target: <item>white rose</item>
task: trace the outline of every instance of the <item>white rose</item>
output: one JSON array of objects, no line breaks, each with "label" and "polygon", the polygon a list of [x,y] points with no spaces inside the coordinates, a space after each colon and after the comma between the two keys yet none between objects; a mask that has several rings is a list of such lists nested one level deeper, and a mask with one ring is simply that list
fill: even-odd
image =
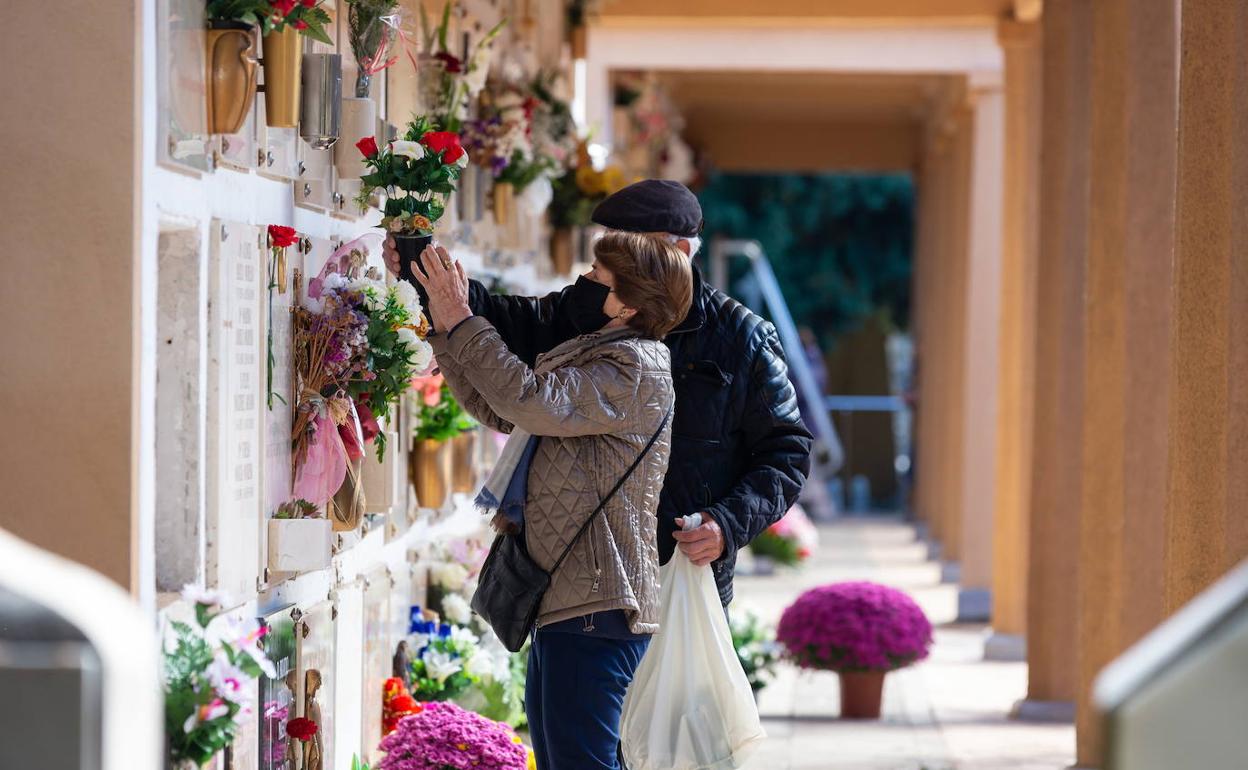
[{"label": "white rose", "polygon": [[431,345],[427,342],[419,339],[413,347],[412,363],[413,369],[416,373],[423,373],[427,371],[432,363],[433,359],[433,351]]},{"label": "white rose", "polygon": [[417,290],[408,281],[399,281],[394,288],[401,303],[411,314],[415,320],[422,312],[422,307]]},{"label": "white rose", "polygon": [[398,330],[397,335],[400,342],[410,347],[415,348],[420,340],[413,330],[407,327],[400,327]]},{"label": "white rose", "polygon": [[459,591],[468,577],[468,570],[458,563],[450,562],[443,562],[432,566],[431,571],[431,579],[437,585],[449,591]]},{"label": "white rose", "polygon": [[449,594],[443,597],[442,603],[442,607],[447,619],[456,624],[466,624],[471,621],[471,608],[467,601],[459,594]]},{"label": "white rose", "polygon": [[402,140],[391,141],[391,149],[394,155],[399,155],[407,157],[413,160],[419,160],[425,156],[425,148],[418,142]]},{"label": "white rose", "polygon": [[468,660],[465,666],[465,671],[470,675],[482,679],[492,679],[496,670],[494,656],[484,649],[477,649]]}]

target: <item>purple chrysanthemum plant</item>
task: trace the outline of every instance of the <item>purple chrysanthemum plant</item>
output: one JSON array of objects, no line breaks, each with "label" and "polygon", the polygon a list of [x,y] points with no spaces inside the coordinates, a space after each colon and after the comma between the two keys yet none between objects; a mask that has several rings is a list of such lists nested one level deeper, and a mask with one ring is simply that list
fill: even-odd
[{"label": "purple chrysanthemum plant", "polygon": [[403,718],[399,721],[397,730],[384,738],[378,747],[386,753],[377,770],[527,770],[528,751],[509,727],[448,702],[423,703],[421,712]]},{"label": "purple chrysanthemum plant", "polygon": [[800,667],[841,672],[890,671],[907,666],[927,657],[932,639],[932,626],[920,608],[906,593],[881,585],[868,582],[846,582],[817,587],[805,592],[783,612],[777,631],[777,639],[790,659]]}]

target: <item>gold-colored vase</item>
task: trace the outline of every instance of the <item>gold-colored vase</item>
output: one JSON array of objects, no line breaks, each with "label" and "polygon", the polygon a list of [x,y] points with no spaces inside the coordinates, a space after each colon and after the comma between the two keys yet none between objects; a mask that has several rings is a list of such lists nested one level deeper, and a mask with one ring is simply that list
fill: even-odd
[{"label": "gold-colored vase", "polygon": [[281,30],[268,33],[263,37],[263,60],[265,81],[264,87],[267,126],[275,128],[297,127],[299,118],[302,52],[303,47],[301,34],[292,25],[286,25]]},{"label": "gold-colored vase", "polygon": [[207,102],[206,113],[208,132],[215,134],[233,134],[240,130],[252,106],[257,84],[257,60],[255,56],[255,36],[253,27],[239,24],[228,28],[223,25],[206,29]]},{"label": "gold-colored vase", "polygon": [[558,228],[552,231],[550,245],[553,268],[557,275],[568,275],[572,272],[573,260],[572,238],[573,234],[571,228]]},{"label": "gold-colored vase", "polygon": [[451,443],[452,447],[453,466],[452,473],[452,491],[458,493],[470,493],[475,491],[476,479],[474,457],[477,435],[475,431],[469,431],[460,434],[453,438]]},{"label": "gold-colored vase", "polygon": [[441,509],[447,501],[451,488],[453,461],[453,453],[449,442],[428,439],[416,441],[409,458],[409,475],[417,496],[419,507],[431,509]]},{"label": "gold-colored vase", "polygon": [[501,226],[509,221],[515,193],[513,184],[506,182],[496,182],[493,187],[492,194],[493,212],[495,223]]},{"label": "gold-colored vase", "polygon": [[576,26],[572,29],[570,34],[571,54],[573,59],[583,59],[587,58],[587,28],[584,24]]}]

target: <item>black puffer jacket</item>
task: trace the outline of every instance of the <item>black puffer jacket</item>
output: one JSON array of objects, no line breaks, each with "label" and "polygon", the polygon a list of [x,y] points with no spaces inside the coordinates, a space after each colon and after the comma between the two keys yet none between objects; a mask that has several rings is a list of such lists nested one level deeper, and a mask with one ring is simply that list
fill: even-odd
[{"label": "black puffer jacket", "polygon": [[[665,339],[670,349],[676,396],[670,460],[658,511],[660,561],[665,564],[674,553],[675,518],[700,511],[709,512],[724,530],[725,552],[712,566],[723,605],[730,603],[737,552],[781,517],[797,499],[809,471],[812,438],[801,421],[781,346],[773,326],[733,299],[705,283],[695,267],[693,301],[688,317]],[[472,312],[487,317],[515,354],[532,366],[537,356],[578,334],[560,309],[566,290],[538,298],[492,295],[475,280],[469,289]]]}]

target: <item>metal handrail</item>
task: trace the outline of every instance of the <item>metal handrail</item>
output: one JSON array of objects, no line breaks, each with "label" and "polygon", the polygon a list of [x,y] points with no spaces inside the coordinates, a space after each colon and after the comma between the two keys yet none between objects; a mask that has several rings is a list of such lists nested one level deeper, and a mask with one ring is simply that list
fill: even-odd
[{"label": "metal handrail", "polygon": [[[825,397],[818,387],[787,304],[765,252],[757,241],[743,240],[715,239],[710,244],[710,276],[713,285],[725,290],[727,282],[727,261],[730,256],[742,256],[748,259],[785,353],[789,369],[793,372],[796,384],[807,404],[816,405],[824,402]],[[812,417],[819,433],[823,451],[816,454],[824,456],[830,473],[839,470],[844,461],[844,453],[828,410],[812,409]]]}]

